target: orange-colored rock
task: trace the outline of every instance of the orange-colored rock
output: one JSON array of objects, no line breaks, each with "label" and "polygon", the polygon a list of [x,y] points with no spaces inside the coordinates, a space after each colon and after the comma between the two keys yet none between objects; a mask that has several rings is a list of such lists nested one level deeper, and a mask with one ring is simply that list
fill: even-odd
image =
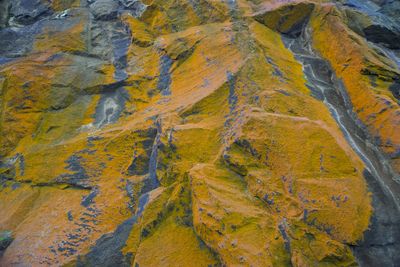
[{"label": "orange-colored rock", "polygon": [[[388,155],[394,154],[400,143],[397,129],[399,117],[396,97],[388,89],[399,73],[391,61],[376,53],[366,41],[347,26],[343,6],[321,1],[257,1],[171,0],[121,1],[97,0],[97,4],[59,0],[37,4],[29,14],[36,14],[27,25],[17,24],[31,39],[20,45],[15,37],[19,32],[7,35],[16,45],[0,51],[0,231],[11,231],[13,240],[0,257],[0,266],[240,266],[356,266],[358,260],[350,247],[359,245],[375,211],[364,175],[368,165],[343,130],[328,105],[315,95],[305,68],[284,38],[298,38],[305,26],[312,29],[312,46],[321,57],[329,61],[336,76],[342,80],[358,118],[366,125],[370,134],[383,140],[379,147]],[[375,88],[366,74],[367,70],[377,76]],[[393,166],[398,167],[398,159],[392,156]],[[15,28],[0,29],[0,35]],[[104,6],[117,8],[103,11]],[[32,11],[46,10],[40,15]]]}]

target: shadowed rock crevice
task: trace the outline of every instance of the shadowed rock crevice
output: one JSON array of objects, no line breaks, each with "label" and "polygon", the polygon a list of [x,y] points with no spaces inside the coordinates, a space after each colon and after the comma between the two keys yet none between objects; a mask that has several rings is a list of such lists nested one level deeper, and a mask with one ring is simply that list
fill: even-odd
[{"label": "shadowed rock crevice", "polygon": [[389,89],[392,93],[395,98],[399,101],[398,103],[400,104],[400,79],[399,81],[395,81],[389,88]]},{"label": "shadowed rock crevice", "polygon": [[374,213],[371,219],[370,228],[365,232],[363,240],[359,242],[356,246],[352,246],[352,248],[360,266],[372,267],[381,266],[396,267],[400,260],[400,256],[398,252],[400,249],[400,229],[398,226],[400,223],[400,213],[390,197],[382,190],[381,186],[371,174],[365,170],[364,175],[372,195],[372,205],[374,209]]},{"label": "shadowed rock crevice", "polygon": [[97,241],[95,245],[87,255],[83,257],[79,257],[75,265],[81,267],[86,266],[105,266],[109,267],[116,266],[130,266],[131,260],[129,256],[124,256],[121,251],[124,246],[126,241],[133,226],[137,222],[137,217],[133,216],[118,227],[116,231],[112,233],[104,235]]},{"label": "shadowed rock crevice", "polygon": [[161,119],[157,119],[155,123],[157,131],[152,147],[149,162],[149,185],[151,189],[154,189],[160,186],[160,183],[157,176],[158,158],[159,149],[161,144],[162,126],[162,124]]},{"label": "shadowed rock crevice", "polygon": [[149,192],[144,192],[139,199],[135,214],[118,226],[114,232],[101,236],[96,242],[96,243],[91,249],[89,253],[84,256],[79,256],[75,266],[81,267],[86,266],[105,266],[109,267],[118,266],[131,266],[133,259],[133,255],[129,254],[124,255],[122,251],[128,239],[132,229],[142,215],[145,208],[149,201]]},{"label": "shadowed rock crevice", "polygon": [[370,41],[375,43],[382,44],[390,49],[400,49],[400,33],[391,30],[386,28],[379,25],[371,25],[362,30],[364,33],[366,38]]},{"label": "shadowed rock crevice", "polygon": [[4,252],[7,248],[12,242],[13,241],[12,232],[10,231],[1,231],[0,234],[0,258]]},{"label": "shadowed rock crevice", "polygon": [[255,20],[261,23],[274,30],[291,37],[298,37],[301,33],[305,25],[308,21],[311,14],[314,9],[314,4],[310,3],[301,3],[293,5],[284,5],[284,6],[274,10],[265,12],[255,15]]},{"label": "shadowed rock crevice", "polygon": [[[133,227],[142,215],[150,199],[150,192],[156,189],[161,185],[157,177],[157,166],[159,146],[161,145],[162,126],[160,118],[155,121],[155,129],[144,134],[144,137],[149,138],[143,141],[143,146],[147,152],[148,160],[148,175],[142,185],[138,199],[135,214],[118,226],[116,230],[112,233],[106,234],[101,237],[96,242],[95,246],[92,247],[89,253],[84,256],[80,256],[77,261],[76,266],[131,266],[133,259],[133,255],[129,253],[125,254],[121,251],[125,246]],[[135,163],[137,159],[135,157],[128,169],[128,173],[133,174],[140,174],[140,171]],[[95,190],[85,198],[82,203],[90,202],[97,194],[97,190]],[[135,202],[133,192],[129,193],[131,203]],[[151,145],[149,141],[153,139]]]},{"label": "shadowed rock crevice", "polygon": [[[141,153],[137,152],[136,147],[134,151],[133,159],[127,170],[127,174],[131,176],[132,175],[144,175],[149,173],[150,158],[152,154],[154,141],[157,135],[157,128],[151,128],[146,131],[139,131],[139,136],[144,139],[140,141],[140,146],[145,150]],[[134,147],[139,146],[139,144],[135,142]]]}]

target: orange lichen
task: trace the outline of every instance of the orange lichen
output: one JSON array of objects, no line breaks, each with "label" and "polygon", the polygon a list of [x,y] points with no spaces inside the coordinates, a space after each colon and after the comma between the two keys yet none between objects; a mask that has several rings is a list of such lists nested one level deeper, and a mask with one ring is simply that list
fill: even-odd
[{"label": "orange lichen", "polygon": [[[277,30],[285,31],[304,18],[298,11],[278,30],[276,19],[269,28],[254,19],[254,12],[282,5],[281,1],[238,1],[237,7],[217,0],[199,1],[198,7],[186,0],[172,1],[142,1],[149,6],[140,19],[125,14],[120,19],[130,30],[133,38],[126,55],[126,79],[118,82],[114,76],[117,69],[115,61],[91,56],[87,42],[91,37],[85,16],[74,26],[65,31],[52,32],[50,28],[36,38],[33,54],[0,68],[1,118],[1,155],[7,163],[0,171],[9,180],[0,185],[0,228],[15,230],[15,240],[1,259],[0,264],[10,265],[16,258],[27,264],[74,265],[96,247],[105,233],[109,238],[128,218],[135,218],[120,251],[132,265],[155,266],[163,265],[196,266],[218,265],[235,266],[351,266],[357,264],[348,245],[356,243],[367,228],[371,214],[370,198],[362,173],[364,165],[348,144],[326,106],[312,96],[306,85],[302,67],[284,45]],[[345,84],[361,118],[376,111],[379,104],[373,89],[360,90],[368,87],[368,80],[359,73],[365,66],[357,46],[350,42],[350,33],[325,7],[312,18],[313,36],[316,47],[329,60]],[[123,109],[116,123],[98,124],[96,117],[101,101],[117,90],[125,91]],[[396,119],[387,115],[375,119],[380,125],[379,134],[397,142],[397,133],[385,126]],[[333,30],[340,30],[339,39],[347,51],[338,50],[335,42],[322,42]],[[53,1],[53,8],[58,11],[75,5],[79,1]],[[161,186],[149,185],[150,167]],[[162,75],[167,76],[167,90],[161,91]],[[351,58],[351,64],[345,72],[339,65]],[[149,197],[143,207],[139,207],[140,198]],[[327,24],[320,21],[321,15],[327,15]],[[366,110],[361,110],[362,101],[366,101]],[[165,57],[171,61],[165,70]]]},{"label": "orange lichen", "polygon": [[53,10],[57,11],[61,11],[65,10],[69,8],[79,7],[81,4],[81,0],[51,0],[51,6]]},{"label": "orange lichen", "polygon": [[40,34],[36,39],[34,46],[34,50],[41,52],[53,52],[51,53],[63,52],[74,53],[87,51],[86,42],[84,38],[84,32],[86,29],[86,24],[84,20],[83,20],[67,30],[62,32],[58,31],[53,32],[51,28],[47,29],[44,29],[44,33]]},{"label": "orange lichen", "polygon": [[[396,144],[400,144],[400,119],[398,115],[399,109],[398,105],[394,101],[388,88],[391,85],[387,83],[379,83],[376,88],[372,86],[368,77],[363,74],[363,70],[370,68],[370,65],[379,67],[383,64],[370,51],[367,43],[346,27],[343,23],[338,10],[331,6],[321,8],[312,16],[311,23],[313,31],[313,43],[315,47],[323,57],[329,60],[338,77],[342,79],[354,108],[354,110],[362,122],[367,126],[373,137],[378,137],[381,141],[381,147],[385,152],[389,154],[394,152],[398,149]],[[400,167],[396,162],[395,168],[400,171]],[[333,42],[329,36],[336,36]]]}]

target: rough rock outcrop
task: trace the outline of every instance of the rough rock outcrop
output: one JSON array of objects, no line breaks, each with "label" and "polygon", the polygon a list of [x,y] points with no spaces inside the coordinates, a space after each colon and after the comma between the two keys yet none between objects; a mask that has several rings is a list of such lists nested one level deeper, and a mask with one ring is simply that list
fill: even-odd
[{"label": "rough rock outcrop", "polygon": [[0,233],[5,233],[5,238],[0,236],[0,266],[380,266],[396,266],[400,260],[397,252],[400,247],[400,65],[398,1],[258,0],[17,0],[0,0]]}]

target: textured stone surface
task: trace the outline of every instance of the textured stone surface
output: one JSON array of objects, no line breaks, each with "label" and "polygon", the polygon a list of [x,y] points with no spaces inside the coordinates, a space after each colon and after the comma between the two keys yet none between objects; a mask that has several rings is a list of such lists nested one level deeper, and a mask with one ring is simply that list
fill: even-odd
[{"label": "textured stone surface", "polygon": [[0,232],[0,253],[2,253],[11,243],[13,241],[12,234],[10,231],[2,231],[4,232]]},{"label": "textured stone surface", "polygon": [[0,236],[0,266],[381,266],[397,266],[400,234],[400,112],[399,101],[400,67],[398,1],[206,0],[17,0],[0,0]]}]

